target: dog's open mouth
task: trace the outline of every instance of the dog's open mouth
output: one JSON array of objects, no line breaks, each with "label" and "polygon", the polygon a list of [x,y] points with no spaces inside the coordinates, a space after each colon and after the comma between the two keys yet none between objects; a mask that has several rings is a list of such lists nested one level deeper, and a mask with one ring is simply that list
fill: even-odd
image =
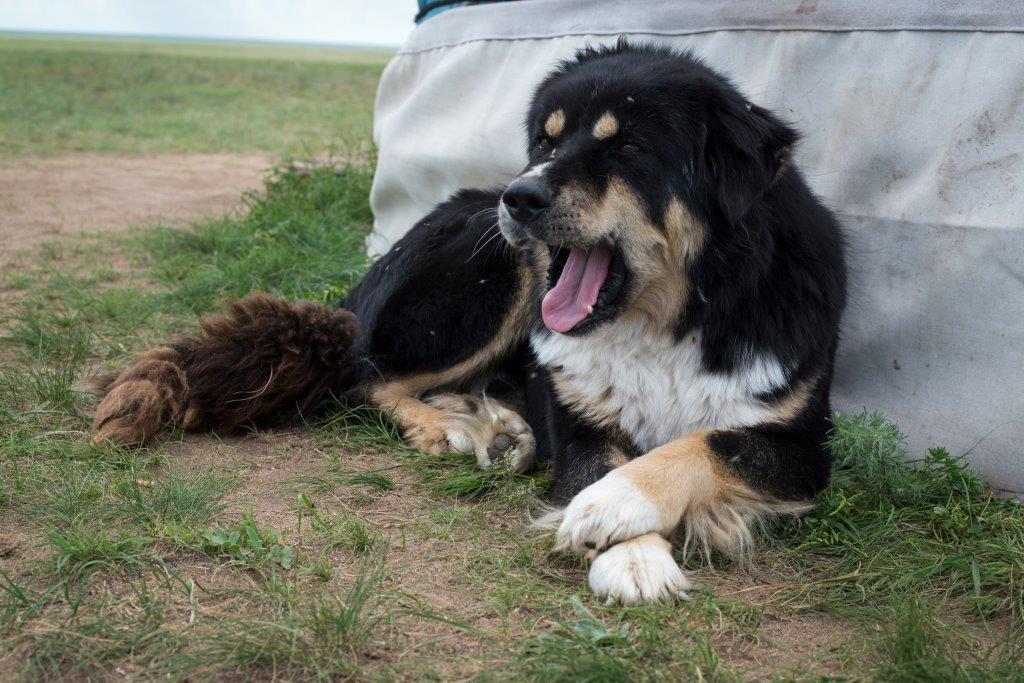
[{"label": "dog's open mouth", "polygon": [[624,260],[612,245],[602,244],[587,248],[579,247],[558,250],[553,256],[548,276],[548,290],[542,302],[541,311],[545,326],[552,331],[560,333],[579,332],[614,314],[616,301],[621,292],[625,277]]}]

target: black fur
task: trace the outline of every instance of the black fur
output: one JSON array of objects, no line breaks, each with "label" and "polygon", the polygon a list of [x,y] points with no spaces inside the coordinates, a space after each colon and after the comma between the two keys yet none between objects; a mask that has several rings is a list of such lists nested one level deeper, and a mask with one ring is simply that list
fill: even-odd
[{"label": "black fur", "polygon": [[518,288],[517,266],[519,258],[497,232],[496,208],[501,191],[463,190],[425,216],[373,266],[367,275],[339,305],[355,313],[362,331],[356,349],[360,362],[360,379],[365,383],[416,372],[443,370],[467,358],[489,341],[497,331]]}]

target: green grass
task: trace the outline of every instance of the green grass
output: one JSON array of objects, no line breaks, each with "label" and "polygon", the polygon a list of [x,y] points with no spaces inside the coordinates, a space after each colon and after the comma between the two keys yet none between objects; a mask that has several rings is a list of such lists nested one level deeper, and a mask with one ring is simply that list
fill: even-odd
[{"label": "green grass", "polygon": [[837,579],[807,592],[800,598],[820,608],[857,612],[895,594],[912,595],[959,606],[980,616],[1024,613],[1024,508],[995,496],[961,459],[950,456],[943,448],[933,448],[917,466],[907,465],[902,433],[881,415],[860,414],[838,421],[830,446],[836,459],[832,484],[821,498],[819,506],[796,525],[780,531],[779,539],[793,545],[784,552],[802,569],[811,573],[824,561]]},{"label": "green grass", "polygon": [[356,516],[346,513],[333,514],[314,509],[309,516],[310,527],[320,536],[320,541],[327,548],[346,547],[358,553],[366,553],[382,545],[384,540],[379,532],[368,527],[366,523]]},{"label": "green grass", "polygon": [[880,661],[874,673],[879,680],[899,682],[948,681],[968,682],[975,681],[1024,681],[1021,655],[1022,641],[1018,638],[1009,639],[1001,646],[992,651],[979,653],[968,645],[959,656],[953,656],[949,649],[949,642],[963,641],[963,634],[937,617],[933,606],[918,596],[897,598],[893,606],[894,620],[884,628],[878,645]]},{"label": "green grass", "polygon": [[259,677],[270,671],[287,678],[328,680],[355,676],[362,671],[360,660],[367,643],[383,627],[399,618],[398,610],[387,606],[388,601],[399,602],[400,596],[390,594],[384,587],[385,573],[380,560],[371,560],[363,565],[347,590],[342,593],[320,595],[311,600],[304,598],[287,585],[276,586],[268,595],[259,619],[242,616],[225,620],[201,652],[201,659],[221,663],[228,669]]},{"label": "green grass", "polygon": [[122,514],[131,515],[137,524],[152,531],[157,532],[171,525],[190,525],[206,523],[226,508],[225,496],[237,486],[237,478],[206,473],[195,475],[168,471],[158,480],[143,479],[125,480],[114,488],[125,505]]},{"label": "green grass", "polygon": [[[736,680],[751,670],[742,652],[780,649],[767,634],[781,623],[817,618],[836,634],[834,645],[771,672],[783,680],[834,676],[866,681],[1021,680],[1024,607],[1024,508],[993,496],[962,462],[939,449],[909,465],[899,429],[879,415],[839,417],[831,445],[837,464],[832,484],[804,520],[769,524],[749,567],[716,558],[714,570],[683,557],[703,587],[685,604],[606,608],[587,594],[585,562],[550,552],[551,539],[525,528],[525,509],[544,494],[545,477],[477,469],[470,455],[428,456],[403,446],[387,414],[335,405],[289,434],[259,433],[240,441],[167,441],[152,449],[126,450],[89,444],[89,398],[76,388],[92,369],[119,366],[134,352],[194,326],[197,316],[218,308],[223,298],[259,289],[288,297],[335,301],[367,267],[361,246],[369,226],[369,164],[357,163],[301,173],[284,168],[246,202],[248,211],[181,230],[153,229],[113,242],[69,242],[44,249],[30,265],[0,277],[0,296],[17,298],[0,324],[0,674],[24,678],[102,678],[118,668],[137,678],[476,678],[480,680]],[[293,465],[273,486],[260,485],[262,473]],[[15,530],[13,551],[4,554],[7,529]],[[277,443],[273,458],[258,450]]]},{"label": "green grass", "polygon": [[55,551],[53,559],[53,574],[69,584],[77,584],[92,574],[101,570],[136,570],[149,568],[145,551],[151,540],[145,537],[137,536],[111,537],[106,531],[92,528],[86,520],[79,520],[65,530],[55,528],[50,531],[50,543]]},{"label": "green grass", "polygon": [[137,37],[18,33],[0,31],[0,45],[5,49],[100,52],[132,56],[139,54],[179,57],[207,57],[239,59],[328,62],[383,65],[396,51],[389,48],[312,45],[289,43],[200,40],[179,40]]},{"label": "green grass", "polygon": [[558,681],[696,680],[729,680],[734,677],[722,664],[706,634],[697,629],[689,629],[672,622],[672,616],[668,610],[655,607],[634,608],[621,611],[611,619],[601,617],[575,596],[570,601],[574,616],[549,629],[540,631],[526,640],[508,670],[508,677],[515,680]]},{"label": "green grass", "polygon": [[99,152],[105,153],[264,152],[277,156],[314,155],[330,149],[358,155],[369,153],[373,95],[383,64],[366,61],[364,52],[354,52],[347,61],[341,51],[335,61],[310,61],[285,57],[280,51],[263,58],[224,56],[194,56],[195,50],[155,51],[145,44],[113,43],[117,50],[101,49],[89,41],[33,41],[20,38],[0,39],[0,154],[11,155]]},{"label": "green grass", "polygon": [[347,165],[338,171],[323,166],[306,175],[284,170],[268,187],[267,192],[248,196],[248,214],[241,220],[226,217],[206,223],[191,231],[165,229],[142,232],[136,238],[152,264],[155,276],[171,288],[164,301],[171,306],[196,312],[209,311],[226,296],[239,297],[257,289],[290,298],[307,298],[334,303],[359,276],[368,264],[362,244],[372,217],[366,200],[371,180],[368,164]]},{"label": "green grass", "polygon": [[294,562],[294,551],[282,541],[278,532],[272,529],[261,528],[251,514],[245,514],[240,522],[229,527],[206,528],[191,544],[201,551],[215,557],[223,556],[243,566],[259,571],[278,568],[289,570]]},{"label": "green grass", "polygon": [[[361,672],[368,661],[360,648],[369,635],[397,620],[443,619],[402,593],[380,588],[384,567],[353,577],[344,560],[378,562],[387,539],[351,505],[389,494],[398,484],[384,472],[345,468],[339,459],[325,457],[322,469],[310,476],[347,496],[344,506],[318,499],[300,528],[273,527],[244,509],[261,501],[241,494],[253,468],[244,460],[215,469],[176,462],[174,441],[156,449],[128,450],[89,444],[89,399],[78,386],[93,369],[123,362],[130,354],[194,323],[196,315],[215,308],[221,298],[256,287],[283,295],[332,300],[366,267],[360,246],[370,222],[366,201],[370,178],[366,164],[304,173],[283,172],[264,193],[253,195],[244,217],[210,222],[190,231],[157,230],[127,238],[116,244],[117,254],[138,261],[141,277],[112,266],[110,242],[87,242],[43,248],[35,260],[0,278],[0,290],[18,295],[18,303],[0,315],[0,529],[20,530],[11,555],[5,530],[0,532],[0,673],[26,677],[100,678],[114,666],[158,676],[207,678],[228,674],[261,677],[273,671],[324,678]],[[167,286],[139,288],[141,279]]]}]

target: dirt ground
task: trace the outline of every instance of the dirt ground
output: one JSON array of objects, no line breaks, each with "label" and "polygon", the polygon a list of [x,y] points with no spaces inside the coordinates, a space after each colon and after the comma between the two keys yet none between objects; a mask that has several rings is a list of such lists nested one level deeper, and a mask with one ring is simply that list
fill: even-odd
[{"label": "dirt ground", "polygon": [[260,187],[262,177],[271,165],[271,160],[263,154],[176,154],[119,156],[84,154],[62,156],[0,159],[0,268],[8,263],[14,253],[59,236],[88,231],[114,231],[145,224],[182,224],[203,216],[222,214],[239,205],[243,191]]}]

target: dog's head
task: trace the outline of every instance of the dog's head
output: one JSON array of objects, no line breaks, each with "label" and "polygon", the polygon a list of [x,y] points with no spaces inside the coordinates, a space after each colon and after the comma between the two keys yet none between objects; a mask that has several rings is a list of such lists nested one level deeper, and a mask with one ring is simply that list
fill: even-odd
[{"label": "dog's head", "polygon": [[529,165],[505,190],[498,210],[502,234],[514,246],[534,249],[549,281],[542,305],[543,323],[554,332],[584,335],[602,323],[632,312],[671,325],[687,301],[688,273],[718,231],[745,231],[744,221],[782,171],[797,134],[766,111],[748,102],[728,81],[690,55],[652,46],[632,46],[621,41],[616,47],[582,50],[543,81],[536,91],[527,119]]}]

